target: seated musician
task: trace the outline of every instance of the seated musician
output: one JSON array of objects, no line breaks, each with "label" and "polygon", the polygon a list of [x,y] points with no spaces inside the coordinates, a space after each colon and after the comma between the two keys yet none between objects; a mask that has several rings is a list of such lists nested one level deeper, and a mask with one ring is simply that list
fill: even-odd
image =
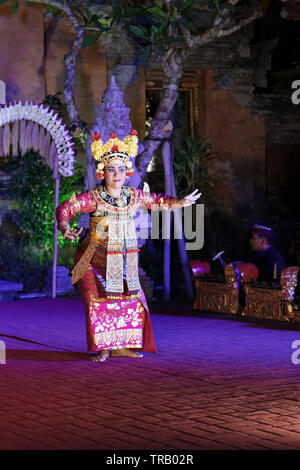
[{"label": "seated musician", "polygon": [[263,282],[268,282],[279,283],[281,271],[287,266],[284,258],[273,245],[274,233],[272,228],[256,224],[251,227],[250,247],[255,254],[253,262],[257,266],[259,274],[258,281]]}]

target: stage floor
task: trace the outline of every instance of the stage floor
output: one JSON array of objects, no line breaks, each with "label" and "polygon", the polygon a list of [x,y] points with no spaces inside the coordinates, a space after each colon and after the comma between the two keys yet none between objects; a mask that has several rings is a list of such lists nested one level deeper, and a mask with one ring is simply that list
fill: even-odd
[{"label": "stage floor", "polygon": [[159,355],[145,354],[143,359],[111,358],[104,363],[92,363],[86,350],[85,319],[81,299],[62,298],[0,302],[0,340],[5,343],[6,351],[5,363],[0,364],[0,449],[83,449],[127,450],[134,449],[212,449],[258,449],[300,449],[300,363],[300,352],[292,348],[292,343],[298,340],[300,350],[300,327],[198,314],[191,310],[180,316],[170,308],[167,312],[152,306],[151,318]]}]

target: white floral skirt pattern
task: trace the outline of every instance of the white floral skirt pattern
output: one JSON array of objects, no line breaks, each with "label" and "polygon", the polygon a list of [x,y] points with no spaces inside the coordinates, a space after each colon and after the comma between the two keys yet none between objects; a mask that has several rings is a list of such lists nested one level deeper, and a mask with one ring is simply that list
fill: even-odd
[{"label": "white floral skirt pattern", "polygon": [[117,349],[128,348],[137,349],[153,353],[157,353],[148,307],[144,293],[142,289],[139,296],[133,298],[127,295],[127,288],[121,299],[108,299],[105,288],[105,257],[98,252],[93,258],[91,264],[82,278],[78,281],[78,287],[85,306],[87,342],[89,351],[99,351],[103,349]]},{"label": "white floral skirt pattern", "polygon": [[99,301],[95,298],[90,301],[90,328],[94,344],[97,349],[117,349],[126,347],[135,348],[143,348],[143,332],[145,320],[145,309],[138,299],[131,300],[131,299],[107,302]]}]

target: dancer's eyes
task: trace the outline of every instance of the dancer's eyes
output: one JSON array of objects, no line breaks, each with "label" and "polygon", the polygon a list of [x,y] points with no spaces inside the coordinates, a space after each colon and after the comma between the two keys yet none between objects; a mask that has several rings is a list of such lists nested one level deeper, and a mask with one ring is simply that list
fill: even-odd
[{"label": "dancer's eyes", "polygon": [[113,169],[115,168],[108,168],[108,172],[112,173],[116,172],[123,173],[125,172],[125,168],[121,167],[123,168]]}]

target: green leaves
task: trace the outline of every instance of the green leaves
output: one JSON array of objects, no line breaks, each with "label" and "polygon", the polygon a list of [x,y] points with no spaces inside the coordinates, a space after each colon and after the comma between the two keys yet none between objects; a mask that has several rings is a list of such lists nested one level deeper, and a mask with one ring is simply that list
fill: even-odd
[{"label": "green leaves", "polygon": [[183,197],[185,195],[190,193],[194,188],[203,185],[206,181],[211,186],[211,182],[207,180],[209,176],[208,171],[208,165],[211,160],[216,157],[216,153],[212,151],[212,147],[205,136],[204,138],[198,137],[194,138],[187,136],[184,140],[184,147],[181,149],[176,149],[176,154],[174,162],[174,168],[175,182],[179,197]]},{"label": "green leaves", "polygon": [[162,7],[156,6],[148,9],[148,15],[150,12],[150,15],[158,21],[160,21],[164,18],[168,18],[168,12],[164,10],[163,5]]},{"label": "green leaves", "polygon": [[112,19],[112,23],[116,23],[120,25],[128,31],[137,45],[145,51],[145,55],[149,56],[154,50],[161,55],[165,55],[171,49],[175,49],[187,47],[186,36],[187,31],[195,33],[197,31],[197,27],[193,13],[199,10],[193,7],[200,2],[193,0],[180,0],[168,2],[161,0],[152,0],[138,3],[124,0],[125,1],[112,1],[110,13]]},{"label": "green leaves", "polygon": [[96,33],[95,34],[91,34],[85,37],[82,44],[82,48],[88,47],[89,46],[95,43],[102,35],[103,34]]},{"label": "green leaves", "polygon": [[[12,200],[17,202],[18,210],[18,222],[20,227],[26,236],[28,243],[28,248],[32,249],[36,249],[41,261],[52,256],[53,242],[54,214],[54,182],[52,176],[52,170],[46,166],[38,153],[30,151],[21,157],[13,157],[6,165],[3,170],[12,176],[8,187],[8,195]],[[60,203],[70,197],[74,191],[82,190],[84,176],[84,170],[76,166],[74,176],[67,178],[61,178],[60,189]],[[65,240],[60,234],[58,242],[59,246],[66,244]]]},{"label": "green leaves", "polygon": [[133,34],[134,35],[139,37],[148,41],[150,40],[149,32],[147,28],[142,26],[137,26],[129,25],[129,29]]},{"label": "green leaves", "polygon": [[[13,0],[12,4],[11,5],[11,10],[13,15],[15,15],[16,11],[19,6],[19,1],[17,0]],[[9,0],[0,0],[0,6],[5,4]]]},{"label": "green leaves", "polygon": [[18,7],[19,7],[19,3],[18,0],[13,0],[13,2],[11,6],[12,13],[13,15],[15,14]]}]

